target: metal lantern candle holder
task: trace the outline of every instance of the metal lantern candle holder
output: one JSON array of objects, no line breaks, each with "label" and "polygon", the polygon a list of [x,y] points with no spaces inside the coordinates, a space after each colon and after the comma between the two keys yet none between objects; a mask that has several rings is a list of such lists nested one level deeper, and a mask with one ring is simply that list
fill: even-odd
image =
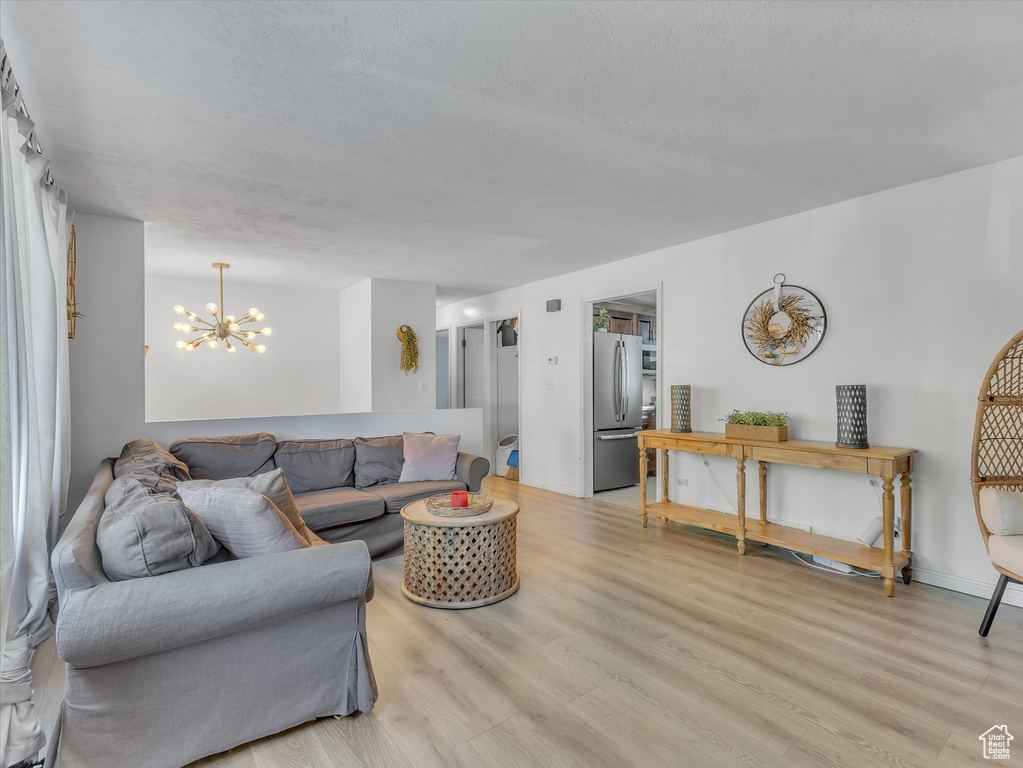
[{"label": "metal lantern candle holder", "polygon": [[836,447],[856,449],[865,449],[870,447],[867,434],[867,400],[866,385],[836,385],[837,416],[837,434]]},{"label": "metal lantern candle holder", "polygon": [[671,424],[670,431],[676,433],[687,433],[692,432],[691,419],[691,385],[671,385]]}]

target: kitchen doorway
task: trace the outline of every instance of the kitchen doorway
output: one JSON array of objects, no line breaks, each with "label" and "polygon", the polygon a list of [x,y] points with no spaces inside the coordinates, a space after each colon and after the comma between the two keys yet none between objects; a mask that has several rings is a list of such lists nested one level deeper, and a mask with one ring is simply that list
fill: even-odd
[{"label": "kitchen doorway", "polygon": [[657,499],[658,492],[656,455],[648,456],[646,477],[640,477],[637,434],[639,430],[656,428],[658,420],[659,289],[650,289],[587,303],[584,313],[587,324],[589,369],[588,391],[584,393],[588,418],[584,420],[584,465],[589,477],[584,477],[584,489],[599,500],[638,511],[641,495],[641,483],[647,484],[648,499]]}]

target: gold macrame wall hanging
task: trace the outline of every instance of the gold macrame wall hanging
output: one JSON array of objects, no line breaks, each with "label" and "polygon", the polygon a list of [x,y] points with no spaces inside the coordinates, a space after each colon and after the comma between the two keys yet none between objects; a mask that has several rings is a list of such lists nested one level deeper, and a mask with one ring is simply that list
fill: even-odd
[{"label": "gold macrame wall hanging", "polygon": [[396,335],[401,344],[401,348],[400,369],[407,375],[411,372],[418,372],[419,350],[418,339],[416,334],[409,325],[403,324],[397,330]]}]

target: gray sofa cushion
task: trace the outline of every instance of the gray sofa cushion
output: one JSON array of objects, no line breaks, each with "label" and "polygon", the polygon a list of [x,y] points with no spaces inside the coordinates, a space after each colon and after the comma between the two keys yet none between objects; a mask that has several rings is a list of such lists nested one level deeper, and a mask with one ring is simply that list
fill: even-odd
[{"label": "gray sofa cushion", "polygon": [[103,569],[109,579],[117,581],[156,575],[200,565],[217,553],[219,546],[200,519],[187,509],[179,499],[158,493],[134,480],[128,480],[124,494],[104,510],[97,527],[96,542],[101,555]]},{"label": "gray sofa cushion", "polygon": [[309,542],[299,534],[284,514],[264,495],[250,489],[213,484],[205,487],[183,484],[178,491],[186,505],[201,519],[215,539],[239,559],[280,553],[310,547]]},{"label": "gray sofa cushion", "polygon": [[431,495],[440,494],[456,490],[466,490],[466,485],[458,481],[424,481],[420,482],[399,483],[374,486],[370,492],[383,499],[387,513],[398,513],[407,504]]},{"label": "gray sofa cushion", "polygon": [[385,504],[378,496],[349,487],[340,487],[309,492],[295,495],[295,502],[305,522],[312,530],[316,531],[340,525],[373,519],[382,516],[385,511]]},{"label": "gray sofa cushion", "polygon": [[190,438],[175,441],[170,447],[170,452],[187,465],[192,479],[210,479],[215,480],[256,475],[274,469],[273,456],[276,449],[275,436],[265,433],[256,433],[251,435],[222,437]]},{"label": "gray sofa cushion", "polygon": [[134,472],[151,472],[157,474],[165,473],[178,480],[187,480],[191,479],[189,467],[157,442],[149,438],[144,438],[131,441],[123,446],[120,456],[115,462],[113,472],[115,478]]},{"label": "gray sofa cushion", "polygon": [[356,456],[354,442],[346,439],[330,440],[291,440],[278,443],[274,458],[276,465],[284,469],[293,494],[354,485],[354,467]]},{"label": "gray sofa cushion", "polygon": [[294,499],[283,469],[279,468],[253,477],[240,477],[221,480],[196,480],[179,484],[179,488],[193,489],[203,487],[240,488],[254,491],[268,498],[285,516],[302,538],[314,545],[318,539],[308,528],[302,518]]},{"label": "gray sofa cushion", "polygon": [[114,479],[106,491],[104,498],[105,505],[109,506],[126,494],[134,482],[159,494],[170,496],[176,496],[178,484],[168,472],[158,474],[150,471],[137,470],[128,473]]},{"label": "gray sofa cushion", "polygon": [[361,489],[382,484],[398,482],[404,461],[403,450],[403,440],[400,435],[374,438],[356,438],[354,442],[356,451],[354,470],[355,478],[355,487]]}]

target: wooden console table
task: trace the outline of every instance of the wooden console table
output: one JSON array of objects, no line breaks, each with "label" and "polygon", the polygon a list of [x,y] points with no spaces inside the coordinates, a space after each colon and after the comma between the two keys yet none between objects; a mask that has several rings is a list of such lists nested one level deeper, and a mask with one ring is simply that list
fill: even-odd
[{"label": "wooden console table", "polygon": [[[909,584],[912,576],[911,532],[912,504],[911,475],[915,450],[877,447],[862,450],[839,448],[832,443],[794,440],[779,442],[731,439],[720,433],[674,433],[667,430],[638,431],[640,478],[646,478],[648,448],[661,451],[660,479],[664,501],[647,504],[646,483],[641,482],[641,523],[646,528],[648,514],[692,526],[719,531],[736,537],[740,556],[746,553],[746,541],[760,542],[878,572],[882,575],[885,595],[894,596],[896,570],[900,570],[904,583]],[[883,483],[883,548],[877,548],[769,522],[767,518],[767,463],[777,463],[821,468],[881,476]],[[737,516],[668,501],[668,450],[731,457],[737,461]],[[746,486],[745,463],[747,459],[757,460],[759,467],[759,520],[747,520],[745,509]],[[894,552],[894,479],[901,475],[901,552]]]}]

